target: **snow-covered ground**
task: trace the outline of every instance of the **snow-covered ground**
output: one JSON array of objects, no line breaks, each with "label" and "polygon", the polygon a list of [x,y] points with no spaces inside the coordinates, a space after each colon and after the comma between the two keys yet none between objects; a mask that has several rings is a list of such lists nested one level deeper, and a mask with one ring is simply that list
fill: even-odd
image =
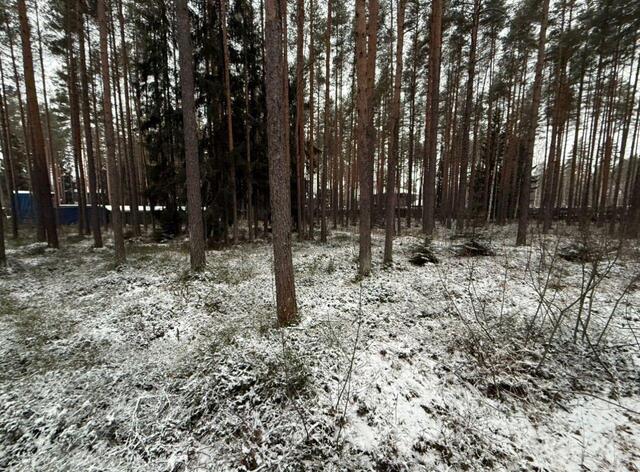
[{"label": "snow-covered ground", "polygon": [[[10,270],[0,275],[0,470],[51,471],[165,471],[310,470],[343,471],[519,470],[553,471],[640,470],[640,282],[632,283],[640,270],[639,250],[629,245],[617,252],[611,241],[593,278],[599,282],[588,298],[578,296],[590,277],[592,265],[560,259],[557,252],[572,241],[569,235],[537,237],[530,247],[514,247],[511,227],[485,234],[497,254],[486,257],[458,257],[460,242],[442,231],[431,247],[441,263],[417,267],[408,262],[420,240],[418,235],[397,237],[393,267],[381,267],[383,237],[374,234],[374,274],[363,280],[356,278],[357,235],[335,231],[328,244],[295,242],[294,259],[301,323],[294,328],[275,329],[274,290],[270,245],[264,241],[207,253],[208,269],[201,275],[190,275],[185,241],[163,244],[130,242],[128,265],[114,270],[111,249],[93,250],[89,240],[69,236],[57,252],[37,244],[9,245]],[[580,305],[583,311],[575,343],[573,335]],[[601,340],[600,334],[616,308]]]}]

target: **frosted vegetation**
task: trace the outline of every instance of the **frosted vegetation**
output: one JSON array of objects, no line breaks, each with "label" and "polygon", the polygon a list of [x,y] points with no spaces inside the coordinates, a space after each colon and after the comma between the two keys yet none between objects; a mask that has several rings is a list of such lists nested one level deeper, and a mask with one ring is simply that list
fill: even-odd
[{"label": "frosted vegetation", "polygon": [[[374,266],[371,278],[357,278],[357,234],[336,231],[325,246],[308,242],[293,244],[300,324],[292,328],[276,329],[271,247],[265,240],[207,253],[207,270],[196,275],[189,271],[187,243],[178,240],[165,244],[130,240],[127,265],[114,269],[111,249],[93,250],[90,241],[69,236],[59,251],[43,245],[8,242],[8,268],[0,277],[0,470],[134,470],[138,471],[339,470],[413,471],[450,470],[636,470],[640,459],[640,268],[638,248],[596,235],[559,234],[535,237],[531,247],[514,247],[513,228],[456,239],[442,232],[427,246],[416,236],[397,238],[395,263],[390,267]],[[381,261],[383,236],[374,233],[373,261]]]}]

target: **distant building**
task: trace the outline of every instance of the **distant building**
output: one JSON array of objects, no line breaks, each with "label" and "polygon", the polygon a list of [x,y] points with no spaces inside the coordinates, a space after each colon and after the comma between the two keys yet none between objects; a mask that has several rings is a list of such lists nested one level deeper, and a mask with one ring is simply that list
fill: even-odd
[{"label": "distant building", "polygon": [[[35,211],[32,193],[22,190],[17,192],[16,199],[16,203],[18,219],[20,223],[35,223]],[[76,202],[71,204],[60,204],[55,207],[58,225],[73,225],[78,223],[80,214],[79,206]],[[108,215],[106,210],[102,206],[99,210],[102,222],[106,221]],[[86,207],[86,217],[88,222],[89,217],[90,207]]]}]

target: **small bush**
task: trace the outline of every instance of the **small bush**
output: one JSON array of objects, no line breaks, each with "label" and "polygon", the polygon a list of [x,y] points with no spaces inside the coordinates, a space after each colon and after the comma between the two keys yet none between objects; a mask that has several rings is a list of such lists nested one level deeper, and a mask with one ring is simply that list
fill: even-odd
[{"label": "small bush", "polygon": [[560,249],[558,253],[561,258],[570,262],[586,263],[595,261],[601,259],[601,251],[582,242],[574,242]]},{"label": "small bush", "polygon": [[413,265],[418,266],[423,266],[428,263],[437,264],[440,262],[434,253],[431,247],[430,241],[425,241],[424,243],[418,244],[413,247],[409,258],[409,262]]},{"label": "small bush", "polygon": [[488,242],[481,241],[476,239],[472,239],[462,244],[458,249],[458,256],[463,257],[495,256],[495,252]]}]

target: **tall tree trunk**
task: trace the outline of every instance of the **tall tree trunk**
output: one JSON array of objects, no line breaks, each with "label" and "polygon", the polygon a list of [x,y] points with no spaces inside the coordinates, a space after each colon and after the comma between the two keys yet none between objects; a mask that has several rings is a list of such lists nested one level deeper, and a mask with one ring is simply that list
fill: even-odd
[{"label": "tall tree trunk", "polygon": [[94,242],[94,247],[101,248],[103,244],[100,224],[99,207],[99,203],[97,193],[97,183],[96,168],[93,144],[93,137],[91,127],[91,113],[89,97],[89,91],[86,55],[84,27],[83,17],[81,11],[80,0],[77,0],[76,5],[79,18],[78,33],[80,68],[82,110],[88,171],[89,189],[91,203],[90,220],[90,224]]},{"label": "tall tree trunk", "polygon": [[105,4],[105,0],[97,0],[97,16],[100,40],[100,56],[103,90],[103,117],[105,132],[105,142],[107,154],[107,161],[108,177],[110,185],[110,195],[112,211],[112,227],[114,235],[115,255],[115,262],[119,265],[126,261],[121,208],[120,179],[115,150],[115,135],[113,122],[111,92],[111,81],[108,48],[108,25]]},{"label": "tall tree trunk", "polygon": [[[112,92],[114,100],[113,104],[115,112],[114,118],[115,136],[117,144],[117,151],[121,182],[121,196],[123,205],[129,204],[128,220],[124,218],[124,224],[130,223],[133,228],[137,225],[137,212],[134,216],[133,209],[133,201],[135,190],[133,187],[132,168],[132,160],[129,154],[128,137],[125,126],[124,110],[121,90],[120,79],[119,55],[116,45],[115,31],[116,27],[112,14],[109,11],[109,42],[111,50],[111,56],[113,59],[111,62],[112,82]],[[176,101],[176,109],[179,107]],[[175,82],[177,85],[178,81],[176,78]]]},{"label": "tall tree trunk", "polygon": [[38,241],[43,242],[47,240],[43,219],[42,210],[39,205],[38,196],[39,189],[34,187],[33,164],[33,155],[32,151],[33,145],[33,139],[30,127],[27,122],[27,113],[25,109],[21,90],[20,81],[14,49],[13,39],[13,35],[9,25],[9,17],[7,14],[5,21],[7,36],[9,39],[9,48],[13,72],[13,75],[20,115],[20,121],[22,130],[24,149],[29,180],[29,187],[32,196],[33,210],[36,226],[36,237]]},{"label": "tall tree trunk", "polygon": [[245,140],[246,180],[246,188],[248,237],[249,241],[253,241],[255,237],[256,226],[254,224],[253,187],[251,149],[251,129],[250,106],[252,95],[252,89],[250,89],[249,76],[249,41],[248,37],[249,29],[252,25],[252,18],[247,18],[245,8],[244,27],[244,47],[245,51],[244,60],[244,70],[245,118]]},{"label": "tall tree trunk", "polygon": [[19,233],[17,203],[17,192],[13,151],[11,143],[11,135],[12,137],[11,125],[8,114],[7,99],[7,94],[4,77],[4,70],[2,64],[2,59],[0,56],[0,129],[2,130],[3,146],[3,153],[5,172],[5,176],[10,203],[11,211],[12,235],[13,239],[18,239]]},{"label": "tall tree trunk", "polygon": [[475,79],[475,69],[477,42],[480,14],[480,8],[481,4],[480,0],[475,0],[472,19],[472,24],[471,41],[467,74],[466,95],[463,114],[462,133],[462,139],[460,157],[460,174],[459,183],[457,191],[456,220],[456,229],[459,233],[464,229],[466,216],[468,184],[468,169],[470,138],[470,125],[474,99],[473,98],[473,91]]},{"label": "tall tree trunk", "polygon": [[540,104],[545,56],[546,34],[548,22],[549,4],[549,0],[543,0],[541,23],[538,44],[538,50],[533,89],[531,106],[526,123],[525,122],[527,136],[525,146],[525,151],[523,156],[522,177],[520,188],[518,228],[516,243],[518,245],[525,245],[527,236],[529,213],[531,182],[531,174],[533,157],[538,119],[538,113]]},{"label": "tall tree trunk", "polygon": [[397,34],[394,83],[393,94],[389,123],[390,137],[390,144],[388,164],[386,198],[385,212],[386,212],[385,241],[383,261],[386,265],[392,262],[394,228],[394,220],[396,209],[396,176],[398,164],[400,107],[403,67],[404,29],[404,23],[406,4],[406,0],[398,0],[397,17]]},{"label": "tall tree trunk", "polygon": [[[623,131],[621,141],[615,181],[615,185],[613,193],[612,210],[612,216],[610,224],[610,232],[613,233],[615,229],[615,225],[618,218],[618,211],[617,211],[620,192],[622,174],[625,160],[626,148],[632,120],[633,110],[635,104],[635,100],[640,74],[640,60],[639,60],[631,93],[627,99],[627,105],[623,119]],[[635,55],[635,40],[634,44],[630,69],[633,70]],[[632,81],[630,76],[629,81]]]},{"label": "tall tree trunk", "polygon": [[225,103],[226,107],[227,143],[227,147],[229,155],[230,169],[229,175],[231,187],[232,201],[233,241],[235,245],[238,241],[238,220],[236,186],[236,166],[234,150],[233,123],[230,84],[230,64],[228,40],[227,29],[227,0],[220,0],[220,21],[222,37],[224,77]]},{"label": "tall tree trunk", "polygon": [[409,91],[409,131],[408,154],[407,183],[407,213],[406,217],[407,223],[407,227],[411,229],[412,223],[412,216],[414,192],[413,172],[415,149],[415,128],[417,76],[418,58],[418,35],[417,20],[418,8],[415,8],[416,12],[416,26],[413,33],[412,48],[412,60]]},{"label": "tall tree trunk", "polygon": [[428,236],[432,236],[435,228],[436,184],[436,171],[437,143],[439,108],[440,69],[442,34],[443,0],[432,0],[430,35],[431,50],[429,60],[428,90],[426,112],[424,159],[425,176],[423,180],[423,232]]},{"label": "tall tree trunk", "polygon": [[582,192],[582,220],[583,224],[587,224],[590,220],[590,210],[589,206],[590,200],[595,203],[596,199],[591,191],[592,187],[592,178],[595,183],[595,178],[592,171],[594,156],[596,153],[596,145],[599,132],[597,132],[602,108],[602,82],[604,73],[605,63],[602,55],[600,55],[596,75],[593,102],[593,107],[589,140],[588,156],[585,163],[585,174]]},{"label": "tall tree trunk", "polygon": [[[105,203],[105,195],[109,195],[108,180],[104,174],[105,167],[101,150],[100,127],[100,121],[98,111],[97,90],[95,76],[95,72],[90,76],[91,98],[91,110],[95,117],[94,149],[95,153],[96,172],[97,182],[97,187],[100,199],[99,203],[102,205]],[[96,54],[92,49],[92,44],[90,36],[90,30],[87,25],[85,32],[87,39],[89,65],[89,70],[94,71],[98,69]],[[109,222],[105,219],[104,223],[106,228]]]},{"label": "tall tree trunk", "polygon": [[343,54],[342,50],[337,51],[336,66],[334,69],[334,112],[333,116],[334,122],[331,152],[331,200],[332,226],[334,230],[337,229],[338,221],[339,185],[340,173],[343,161],[342,156],[342,133],[344,122],[342,115],[342,108],[338,105],[342,103],[342,74],[343,64],[342,62]]},{"label": "tall tree trunk", "polygon": [[80,236],[84,235],[87,226],[86,221],[86,188],[84,176],[84,168],[82,156],[82,142],[80,120],[80,112],[77,79],[77,64],[75,54],[73,38],[78,29],[77,16],[78,12],[76,11],[77,1],[73,5],[69,2],[66,9],[67,16],[66,20],[67,72],[67,84],[69,96],[71,132],[71,138],[75,169],[76,173],[76,186],[78,193],[78,231]]},{"label": "tall tree trunk", "polygon": [[636,170],[633,188],[630,199],[629,224],[627,232],[628,236],[636,238],[640,237],[640,166],[638,166]]},{"label": "tall tree trunk", "polygon": [[17,0],[22,42],[25,87],[27,95],[27,103],[30,127],[33,141],[34,166],[33,171],[35,180],[34,185],[38,190],[36,194],[48,245],[54,248],[59,247],[55,215],[51,195],[51,189],[48,176],[44,138],[36,90],[31,44],[30,31],[25,0]]},{"label": "tall tree trunk", "polygon": [[633,188],[633,182],[635,174],[635,167],[638,159],[636,155],[636,146],[640,129],[640,108],[639,106],[636,115],[634,125],[634,131],[630,148],[630,156],[629,163],[625,180],[625,186],[623,196],[623,208],[627,208],[632,197],[630,194]]},{"label": "tall tree trunk", "polygon": [[358,125],[357,142],[360,195],[359,238],[359,276],[368,276],[371,271],[371,231],[373,184],[373,156],[375,148],[375,130],[373,122],[373,106],[377,44],[377,37],[379,6],[378,0],[368,0],[368,19],[366,15],[365,0],[356,0],[356,53]]},{"label": "tall tree trunk", "polygon": [[0,200],[0,268],[5,268],[7,264],[5,248],[5,230],[4,225],[5,219],[5,215],[1,199]]},{"label": "tall tree trunk", "polygon": [[578,149],[580,132],[582,108],[582,101],[584,89],[584,82],[585,68],[584,63],[581,67],[580,79],[578,95],[576,104],[577,105],[574,134],[573,150],[572,152],[570,176],[568,193],[567,212],[567,222],[569,223],[573,222],[576,190],[576,176],[578,160]]},{"label": "tall tree trunk", "polygon": [[188,223],[190,239],[190,258],[192,270],[197,271],[203,270],[205,266],[205,252],[204,231],[202,213],[200,171],[198,157],[198,148],[197,127],[195,111],[195,100],[193,62],[193,50],[191,38],[191,31],[188,7],[188,0],[176,0],[176,7],[178,42],[180,57],[180,75],[182,94],[182,104],[186,171],[187,189]]},{"label": "tall tree trunk", "polygon": [[304,193],[305,184],[304,179],[305,146],[304,119],[304,92],[305,92],[304,79],[304,0],[297,0],[297,27],[296,50],[296,169],[297,191],[297,220],[298,236],[301,241],[305,238],[304,203],[305,202]]},{"label": "tall tree trunk", "polygon": [[120,37],[122,62],[123,70],[123,77],[125,114],[124,118],[127,137],[126,144],[127,148],[128,160],[130,167],[130,180],[131,222],[134,236],[140,236],[139,193],[138,165],[134,149],[134,136],[132,126],[132,117],[130,101],[129,84],[129,52],[126,44],[124,30],[125,26],[122,0],[117,1]]},{"label": "tall tree trunk", "polygon": [[54,151],[51,123],[51,117],[49,109],[47,89],[43,56],[42,36],[41,33],[39,15],[38,1],[34,2],[36,18],[36,29],[38,41],[38,52],[41,76],[42,90],[45,112],[45,117],[47,133],[47,138],[46,143],[48,172],[50,176],[53,185],[54,201],[54,206],[58,206],[60,202],[59,187],[59,178],[57,170],[57,162],[56,155]]},{"label": "tall tree trunk", "polygon": [[327,238],[327,224],[326,209],[328,161],[328,157],[330,145],[330,139],[331,131],[329,130],[330,124],[330,72],[331,50],[332,18],[332,0],[327,0],[327,24],[325,36],[325,73],[324,108],[323,144],[322,163],[321,186],[321,225],[320,242],[326,242]]},{"label": "tall tree trunk", "polygon": [[614,64],[609,80],[610,84],[609,93],[609,100],[604,137],[603,161],[600,167],[600,173],[598,181],[598,189],[596,193],[596,200],[598,203],[597,220],[599,225],[603,224],[606,217],[608,195],[609,191],[609,181],[613,152],[613,127],[616,120],[614,110],[615,112],[617,95],[616,93],[618,81],[619,52],[616,50]]},{"label": "tall tree trunk", "polygon": [[296,321],[297,309],[291,248],[290,165],[286,151],[287,145],[284,119],[286,104],[284,100],[284,71],[283,36],[284,38],[282,11],[279,4],[281,0],[266,0],[265,21],[265,65],[267,102],[267,132],[269,151],[269,173],[272,222],[274,267],[278,321],[280,326],[290,325]]},{"label": "tall tree trunk", "polygon": [[315,67],[314,25],[314,19],[313,0],[309,0],[309,98],[309,178],[309,198],[306,217],[309,225],[308,238],[314,240],[315,209],[314,188],[314,173],[316,164],[315,151],[314,128],[314,101]]}]

